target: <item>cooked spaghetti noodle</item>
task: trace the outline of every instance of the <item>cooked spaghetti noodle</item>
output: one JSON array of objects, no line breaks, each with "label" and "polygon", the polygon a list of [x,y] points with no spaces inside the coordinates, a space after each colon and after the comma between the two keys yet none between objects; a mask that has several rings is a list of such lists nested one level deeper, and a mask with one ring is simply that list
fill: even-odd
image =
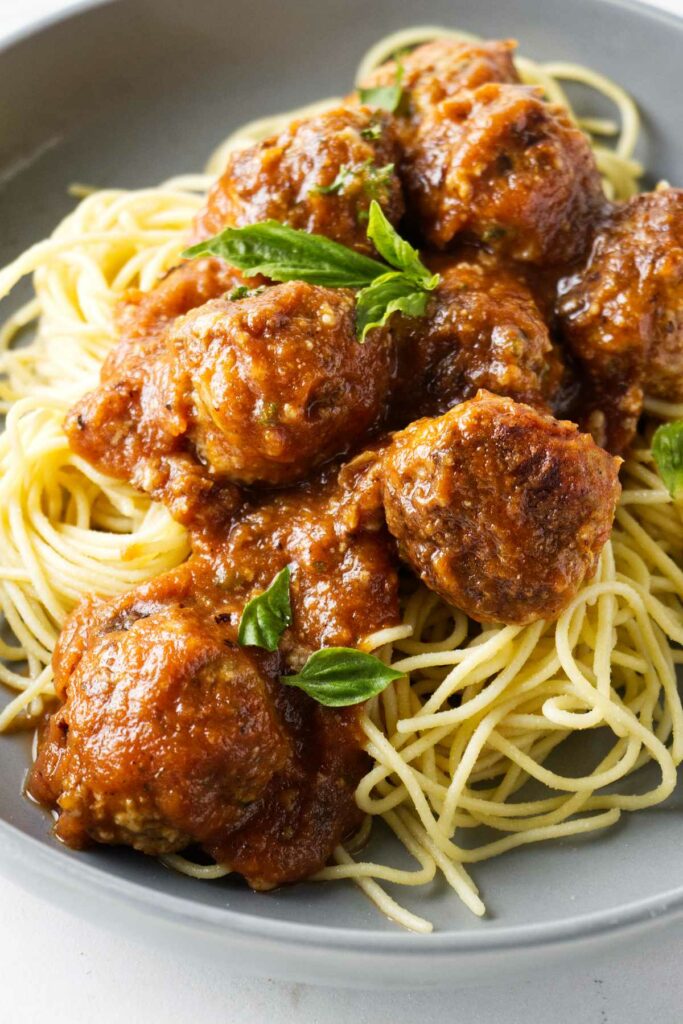
[{"label": "cooked spaghetti noodle", "polygon": [[[595,579],[583,588],[556,623],[482,628],[420,585],[406,598],[402,624],[366,640],[406,675],[367,706],[362,724],[374,765],[358,788],[357,800],[368,819],[354,846],[335,850],[336,864],[319,872],[318,880],[350,878],[392,919],[416,931],[431,931],[431,924],[398,904],[379,883],[421,886],[441,873],[470,910],[481,916],[485,909],[468,867],[520,845],[602,829],[615,823],[622,812],[658,804],[672,792],[683,753],[683,711],[676,684],[676,666],[683,658],[673,645],[683,642],[683,514],[655,473],[647,445],[641,440],[623,469],[624,490],[611,540],[605,547]],[[25,274],[34,274],[35,297],[6,322],[0,334],[0,398],[8,420],[0,442],[0,606],[15,642],[0,642],[0,679],[17,692],[0,716],[0,730],[33,722],[53,695],[50,656],[65,616],[86,594],[117,594],[182,562],[188,554],[188,535],[163,508],[119,481],[102,476],[70,451],[60,423],[70,403],[96,384],[102,360],[116,341],[112,310],[129,286],[147,289],[176,262],[208,186],[232,150],[278,132],[293,116],[321,111],[339,102],[329,99],[303,109],[251,123],[231,135],[211,157],[206,173],[176,178],[159,187],[137,191],[74,189],[85,198],[49,239],[34,246],[0,272],[0,297]],[[641,169],[633,156],[638,133],[637,109],[624,90],[594,71],[572,64],[540,64],[518,57],[522,81],[539,86],[547,98],[571,108],[562,83],[580,82],[614,102],[620,122],[574,118],[590,136],[608,196],[621,200],[635,193]],[[549,766],[552,752],[570,736],[597,730],[610,737],[610,747],[586,775],[569,778]],[[379,816],[417,862],[413,871],[353,859]],[[418,27],[388,36],[369,51],[358,69],[360,78],[397,51],[438,36],[472,37],[440,28]],[[174,855],[165,862],[195,878],[213,879],[227,873],[220,865],[201,866]],[[500,835],[479,845],[456,843],[459,832],[485,826]],[[649,761],[657,764],[660,780],[644,793],[633,774]],[[683,408],[649,401],[648,414],[661,418],[682,416]],[[532,778],[549,789],[545,797],[524,800],[520,790]],[[26,347],[12,347],[24,328],[36,327],[35,339]],[[598,140],[614,135],[613,149]]]}]

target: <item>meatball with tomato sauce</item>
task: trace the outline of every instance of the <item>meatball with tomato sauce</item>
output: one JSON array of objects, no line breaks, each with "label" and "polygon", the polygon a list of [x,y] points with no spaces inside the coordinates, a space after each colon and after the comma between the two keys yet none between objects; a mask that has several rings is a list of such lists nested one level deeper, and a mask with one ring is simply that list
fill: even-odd
[{"label": "meatball with tomato sauce", "polygon": [[[236,301],[225,297],[209,302],[172,322],[148,350],[126,344],[104,369],[100,387],[80,400],[67,416],[65,427],[72,449],[104,472],[121,477],[167,503],[176,518],[191,525],[196,516],[219,514],[237,500],[231,490],[234,485],[283,485],[305,478],[310,471],[359,444],[383,420],[394,370],[392,341],[384,329],[371,332],[362,346],[355,337],[354,294],[291,281]],[[217,488],[225,489],[219,502]]]},{"label": "meatball with tomato sauce", "polygon": [[386,332],[375,329],[361,345],[355,335],[354,297],[351,291],[326,289],[295,281],[275,286],[249,300],[211,302],[177,322],[166,335],[166,353],[159,379],[159,397],[169,432],[185,436],[214,475],[239,483],[280,485],[304,478],[311,470],[354,447],[382,418],[388,397],[393,367],[392,341]]},{"label": "meatball with tomato sauce", "polygon": [[237,646],[223,587],[216,585],[211,568],[198,560],[111,601],[87,601],[69,619],[54,655],[55,683],[62,703],[45,727],[28,786],[32,796],[57,810],[56,834],[70,846],[81,847],[93,842],[128,845],[151,855],[168,854],[196,844],[227,869],[241,873],[256,890],[303,879],[323,866],[338,843],[359,826],[361,818],[353,793],[367,766],[356,708],[324,709],[299,690],[279,683],[279,656]]},{"label": "meatball with tomato sauce", "polygon": [[366,234],[369,208],[373,199],[378,201],[388,219],[395,224],[402,218],[404,208],[401,185],[394,168],[398,158],[397,143],[390,117],[386,113],[339,108],[308,119],[295,120],[280,135],[232,154],[224,173],[210,191],[206,206],[196,219],[194,239],[199,240],[215,235],[227,227],[239,227],[270,219],[313,233],[320,234],[365,254],[374,252]]},{"label": "meatball with tomato sauce", "polygon": [[600,553],[609,536],[619,492],[618,462],[570,423],[562,422],[511,400],[480,392],[477,397],[456,407],[440,418],[419,420],[395,436],[383,459],[383,493],[387,522],[405,560],[431,590],[478,621],[523,624],[557,617],[571,600],[582,583],[594,573]]},{"label": "meatball with tomato sauce", "polygon": [[518,76],[513,62],[514,42],[509,40],[473,42],[450,39],[440,39],[421,45],[397,59],[389,60],[367,75],[360,85],[363,90],[389,87],[397,85],[401,87],[401,98],[395,113],[397,130],[401,139],[409,139],[413,127],[440,102],[489,82],[519,82]]},{"label": "meatball with tomato sauce", "polygon": [[573,124],[565,110],[542,101],[535,89],[520,85],[491,83],[440,102],[420,120],[406,149],[402,165],[402,176],[417,224],[430,244],[444,249],[456,240],[473,240],[507,257],[531,264],[558,265],[582,256],[589,242],[594,220],[605,204],[600,178],[587,137]]},{"label": "meatball with tomato sauce", "polygon": [[624,451],[634,435],[642,408],[644,392],[664,401],[677,402],[683,401],[683,190],[666,188],[650,194],[642,194],[616,207],[598,230],[588,262],[577,272],[559,283],[558,312],[565,342],[579,362],[585,381],[580,408],[581,421],[603,445],[616,452]]},{"label": "meatball with tomato sauce", "polygon": [[203,613],[187,572],[182,570],[110,602],[85,601],[67,623],[54,654],[55,686],[63,705],[50,719],[32,775],[31,793],[44,802],[56,804],[59,814],[55,833],[72,846],[83,846],[89,841],[130,845],[151,855],[179,851],[192,841],[207,842],[248,819],[252,804],[291,755],[291,744],[274,708],[273,683],[250,655],[240,650],[214,618]]},{"label": "meatball with tomato sauce", "polygon": [[393,317],[392,330],[398,349],[399,371],[392,407],[395,423],[402,425],[420,416],[440,415],[453,406],[474,396],[480,388],[544,409],[550,407],[563,381],[563,366],[532,293],[520,277],[496,263],[482,260],[441,258],[430,260],[430,268],[440,274],[440,283],[430,298],[423,318]]}]

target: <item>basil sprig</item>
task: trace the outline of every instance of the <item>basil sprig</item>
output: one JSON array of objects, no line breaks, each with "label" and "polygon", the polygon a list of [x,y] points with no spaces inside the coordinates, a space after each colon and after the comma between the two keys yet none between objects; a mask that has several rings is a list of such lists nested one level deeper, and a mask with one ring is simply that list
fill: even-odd
[{"label": "basil sprig", "polygon": [[362,105],[378,109],[382,109],[392,113],[396,111],[400,104],[403,96],[402,82],[404,75],[404,66],[399,62],[396,67],[394,83],[386,86],[378,86],[358,89],[359,98]]},{"label": "basil sprig", "polygon": [[414,317],[423,316],[426,312],[428,293],[436,288],[440,280],[439,275],[431,273],[423,263],[416,249],[405,240],[401,238],[385,216],[379,204],[374,200],[370,207],[367,235],[379,253],[396,271],[385,273],[358,293],[356,321],[358,335],[363,342],[369,330],[384,325],[395,311]]},{"label": "basil sprig", "polygon": [[262,274],[276,281],[298,280],[317,285],[360,289],[357,299],[356,333],[361,342],[372,328],[384,325],[394,312],[400,311],[410,316],[423,316],[426,310],[427,294],[438,286],[440,276],[431,273],[422,262],[416,249],[399,236],[384,214],[378,202],[373,199],[369,209],[367,235],[386,262],[382,263],[322,236],[291,228],[276,221],[270,220],[239,228],[231,228],[186,250],[183,254],[184,258],[212,255],[223,259],[249,276]]},{"label": "basil sprig", "polygon": [[183,252],[184,259],[213,254],[250,276],[261,274],[279,282],[294,280],[331,287],[362,288],[387,269],[384,265],[324,236],[292,228],[272,219],[239,228],[227,228],[219,234],[193,246]]},{"label": "basil sprig", "polygon": [[249,601],[243,611],[238,630],[238,643],[243,646],[256,646],[272,652],[277,649],[281,635],[292,622],[292,615],[290,597],[290,568],[287,566],[276,575],[267,589]]},{"label": "basil sprig", "polygon": [[676,499],[683,499],[683,421],[676,421],[660,426],[654,433],[652,443],[652,454],[662,480],[672,496]]},{"label": "basil sprig", "polygon": [[298,674],[280,676],[282,683],[300,688],[319,703],[329,707],[343,707],[363,702],[383,691],[390,682],[400,678],[403,674],[388,666],[374,656],[353,648],[332,647],[319,650],[310,657]]}]

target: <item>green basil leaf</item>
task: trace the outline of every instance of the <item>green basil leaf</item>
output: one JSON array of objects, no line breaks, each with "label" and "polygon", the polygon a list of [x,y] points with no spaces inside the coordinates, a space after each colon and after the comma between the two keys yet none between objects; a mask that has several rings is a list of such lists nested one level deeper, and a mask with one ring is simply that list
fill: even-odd
[{"label": "green basil leaf", "polygon": [[238,641],[241,646],[256,646],[273,652],[277,649],[281,635],[292,622],[292,616],[290,598],[290,568],[287,566],[277,574],[267,589],[262,593],[253,598],[246,604],[239,624]]},{"label": "green basil leaf", "polygon": [[358,93],[361,104],[369,107],[382,109],[392,113],[396,111],[400,104],[403,96],[402,84],[404,73],[403,65],[399,62],[397,65],[394,83],[390,85],[365,88],[359,88]]},{"label": "green basil leaf", "polygon": [[385,325],[392,314],[399,311],[411,316],[421,316],[425,314],[428,297],[428,292],[417,290],[414,282],[404,274],[397,272],[389,272],[358,293],[356,308],[356,334],[360,341],[364,341],[367,334],[373,328]]},{"label": "green basil leaf", "polygon": [[279,677],[284,684],[298,687],[318,702],[329,707],[343,707],[363,702],[381,692],[392,681],[401,678],[403,674],[388,666],[374,656],[353,648],[333,647],[320,649],[311,656],[298,674]]},{"label": "green basil leaf", "polygon": [[660,475],[666,487],[674,498],[683,498],[683,421],[676,421],[660,426],[654,433],[652,443],[652,454]]},{"label": "green basil leaf", "polygon": [[337,194],[342,190],[350,178],[356,175],[354,169],[347,165],[342,165],[333,181],[328,185],[316,185],[310,190],[316,193],[327,195],[328,194]]},{"label": "green basil leaf", "polygon": [[362,288],[387,270],[384,265],[347,247],[322,236],[291,228],[272,219],[240,228],[227,228],[219,234],[187,249],[182,255],[187,258],[209,255],[218,256],[250,276],[261,274],[275,281],[297,280],[330,287]]},{"label": "green basil leaf", "polygon": [[380,138],[382,133],[382,125],[378,122],[374,122],[363,128],[360,132],[361,137],[367,140],[376,140]]},{"label": "green basil leaf", "polygon": [[438,274],[432,274],[423,263],[417,250],[399,235],[384,214],[380,205],[374,199],[370,205],[367,234],[381,256],[391,265],[411,279],[420,289],[433,290],[438,284],[440,279]]}]

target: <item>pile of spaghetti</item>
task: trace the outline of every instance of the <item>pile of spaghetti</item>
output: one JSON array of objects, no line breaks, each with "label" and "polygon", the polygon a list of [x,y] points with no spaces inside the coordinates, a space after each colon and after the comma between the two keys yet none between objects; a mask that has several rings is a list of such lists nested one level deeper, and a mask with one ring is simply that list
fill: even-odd
[{"label": "pile of spaghetti", "polygon": [[[524,626],[479,626],[419,585],[406,597],[402,624],[366,641],[406,675],[367,706],[362,722],[373,767],[360,784],[356,800],[369,817],[353,849],[361,846],[376,818],[381,817],[417,862],[413,871],[353,859],[349,849],[339,848],[319,879],[353,878],[388,916],[417,932],[432,926],[397,903],[379,882],[421,886],[442,874],[475,915],[485,911],[468,866],[524,844],[599,830],[614,824],[621,814],[665,801],[676,785],[676,768],[683,758],[683,712],[675,678],[683,635],[683,513],[659,479],[644,435],[635,445],[622,471],[623,492],[612,535],[602,554],[598,572],[556,622]],[[83,596],[117,594],[184,561],[189,550],[187,534],[163,508],[124,483],[103,476],[70,451],[61,423],[70,404],[97,383],[102,359],[117,341],[112,312],[127,287],[148,288],[179,259],[193,218],[230,150],[274,133],[299,111],[247,125],[221,145],[203,175],[175,178],[158,187],[137,191],[72,189],[84,199],[48,239],[32,247],[0,273],[0,297],[24,275],[33,273],[35,298],[7,321],[0,333],[0,400],[7,417],[0,443],[0,608],[13,638],[0,642],[0,679],[17,693],[0,713],[0,730],[33,724],[53,695],[50,657],[64,618]],[[517,65],[524,82],[539,84],[549,98],[569,106],[561,81],[580,82],[597,90],[617,104],[620,126],[601,119],[577,120],[591,136],[608,195],[619,200],[635,193],[641,169],[632,157],[639,116],[623,90],[591,70],[568,64],[541,65],[520,58]],[[570,736],[589,737],[601,729],[602,752],[586,775],[566,776],[546,766],[551,753]],[[464,36],[441,29],[420,27],[383,39],[361,63],[359,78],[399,49],[439,36]],[[174,856],[172,866],[198,877],[217,877],[226,872],[219,866],[204,868]],[[651,420],[682,417],[683,409],[650,402]],[[638,770],[649,762],[659,768],[655,787],[644,792]],[[496,837],[477,846],[460,838],[485,825]],[[523,786],[532,779],[546,788],[543,796],[524,800]],[[35,335],[28,346],[15,344],[30,327]],[[612,133],[617,139],[610,148],[599,140]],[[334,105],[330,99],[305,112]]]}]

